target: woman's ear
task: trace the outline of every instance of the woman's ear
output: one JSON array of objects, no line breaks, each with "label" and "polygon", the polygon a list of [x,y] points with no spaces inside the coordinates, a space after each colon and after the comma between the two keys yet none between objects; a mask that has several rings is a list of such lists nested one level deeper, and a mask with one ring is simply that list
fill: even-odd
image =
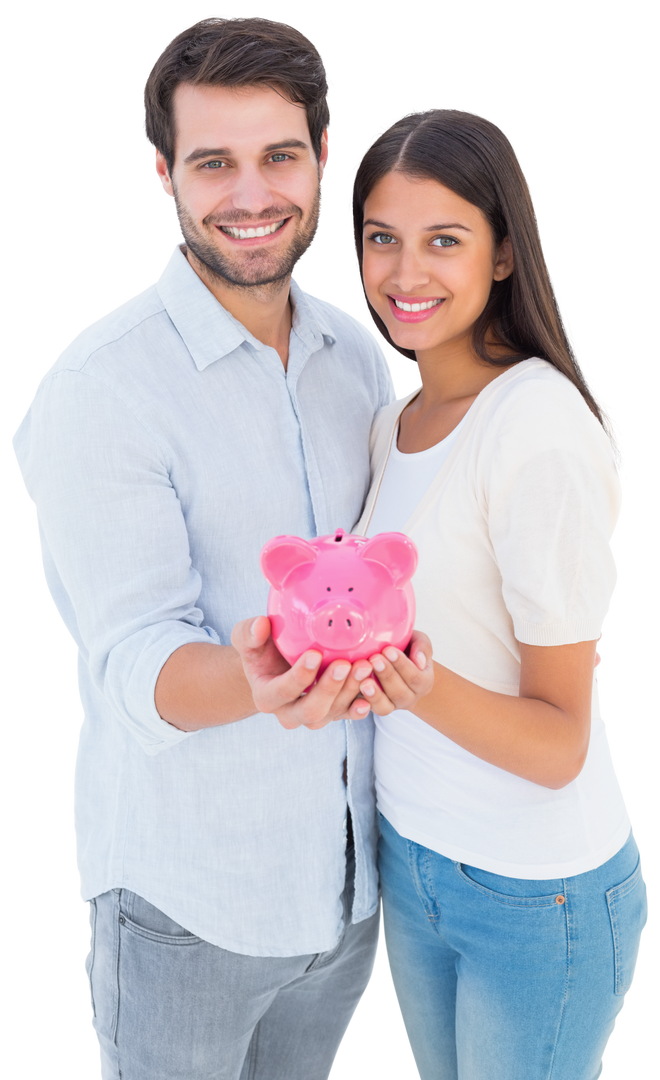
[{"label": "woman's ear", "polygon": [[512,272],[514,268],[514,262],[511,242],[508,236],[500,243],[497,253],[493,273],[493,280],[499,281],[507,278]]}]

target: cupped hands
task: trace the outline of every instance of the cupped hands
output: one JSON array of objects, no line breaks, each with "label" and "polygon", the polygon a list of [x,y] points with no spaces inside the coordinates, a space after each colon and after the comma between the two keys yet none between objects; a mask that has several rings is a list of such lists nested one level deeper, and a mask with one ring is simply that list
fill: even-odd
[{"label": "cupped hands", "polygon": [[240,656],[256,707],[261,712],[274,714],[283,727],[291,729],[304,726],[315,731],[338,719],[362,720],[372,709],[383,716],[397,708],[410,709],[418,699],[429,693],[433,684],[432,646],[427,636],[415,630],[408,650],[410,657],[391,646],[367,660],[358,660],[352,664],[344,660],[334,660],[315,682],[323,658],[319,650],[308,650],[291,666],[278,651],[272,638],[269,618],[260,616],[238,622],[232,633],[232,643]]}]

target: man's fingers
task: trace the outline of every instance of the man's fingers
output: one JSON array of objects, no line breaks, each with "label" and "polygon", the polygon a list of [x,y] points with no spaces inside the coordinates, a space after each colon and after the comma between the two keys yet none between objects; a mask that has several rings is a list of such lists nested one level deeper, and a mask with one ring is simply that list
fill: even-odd
[{"label": "man's fingers", "polygon": [[265,616],[259,616],[252,620],[249,629],[249,639],[253,648],[260,648],[267,642],[271,635],[271,624],[269,619]]},{"label": "man's fingers", "polygon": [[262,648],[269,639],[271,632],[270,620],[264,616],[242,620],[234,626],[231,636],[231,642],[242,657],[251,650]]},{"label": "man's fingers", "polygon": [[[288,707],[285,714],[278,715],[278,719],[287,727],[304,726],[315,730],[342,716],[359,690],[355,682],[351,695],[344,703],[345,689],[352,668],[348,661],[339,660],[332,663],[309,691]],[[367,662],[366,669],[370,668]]]},{"label": "man's fingers", "polygon": [[253,695],[256,705],[262,712],[273,713],[298,700],[304,692],[315,680],[322,658],[321,652],[311,650],[302,655],[295,664],[282,674],[274,678],[257,678],[253,688]]}]

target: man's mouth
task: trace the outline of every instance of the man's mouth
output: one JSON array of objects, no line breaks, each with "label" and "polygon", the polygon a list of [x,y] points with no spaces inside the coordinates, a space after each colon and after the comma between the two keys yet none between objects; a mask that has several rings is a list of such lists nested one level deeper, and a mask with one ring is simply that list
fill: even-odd
[{"label": "man's mouth", "polygon": [[235,239],[249,239],[267,236],[279,231],[284,225],[288,219],[286,218],[266,225],[255,227],[247,227],[243,228],[226,225],[219,226],[220,230],[227,235]]}]

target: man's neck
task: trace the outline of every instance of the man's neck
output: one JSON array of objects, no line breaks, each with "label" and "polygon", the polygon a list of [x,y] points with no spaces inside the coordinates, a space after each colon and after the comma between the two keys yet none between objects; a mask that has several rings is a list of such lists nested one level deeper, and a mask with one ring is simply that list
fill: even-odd
[{"label": "man's neck", "polygon": [[209,290],[227,311],[231,314],[258,340],[276,350],[286,371],[289,351],[289,340],[292,323],[292,312],[289,296],[291,277],[259,286],[245,287],[230,285],[208,270],[187,247],[184,251],[191,266]]}]

